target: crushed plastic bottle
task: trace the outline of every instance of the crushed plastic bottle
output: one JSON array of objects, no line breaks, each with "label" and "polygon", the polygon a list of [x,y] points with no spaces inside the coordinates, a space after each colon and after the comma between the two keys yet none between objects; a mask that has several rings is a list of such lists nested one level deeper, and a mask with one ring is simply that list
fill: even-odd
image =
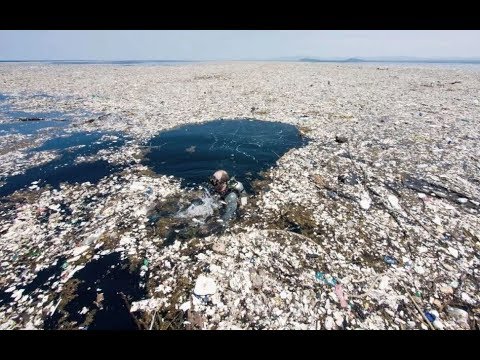
[{"label": "crushed plastic bottle", "polygon": [[317,271],[315,275],[316,279],[316,280],[321,281],[328,285],[333,286],[334,286],[337,284],[337,280],[332,276],[328,274],[325,274],[319,271]]},{"label": "crushed plastic bottle", "polygon": [[424,313],[427,319],[432,323],[436,320],[436,316],[430,312],[426,311]]},{"label": "crushed plastic bottle", "polygon": [[396,259],[394,257],[387,255],[384,258],[384,260],[387,264],[392,265],[396,265],[398,263]]}]

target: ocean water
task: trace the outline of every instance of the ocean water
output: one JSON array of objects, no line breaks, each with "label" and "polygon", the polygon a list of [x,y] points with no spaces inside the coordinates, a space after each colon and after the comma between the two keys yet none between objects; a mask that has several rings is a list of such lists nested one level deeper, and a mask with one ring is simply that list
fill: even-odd
[{"label": "ocean water", "polygon": [[239,120],[217,120],[204,123],[181,126],[161,133],[152,139],[148,144],[150,150],[145,157],[144,163],[159,174],[172,175],[182,179],[183,186],[193,186],[206,183],[213,172],[219,169],[223,169],[243,183],[247,191],[251,190],[250,181],[260,178],[262,172],[275,165],[277,160],[290,149],[303,146],[308,142],[301,135],[295,126],[279,122],[263,121],[248,119]]},{"label": "ocean water", "polygon": [[[96,183],[102,178],[114,172],[119,171],[121,167],[113,165],[103,160],[75,163],[75,159],[80,156],[88,156],[93,155],[103,149],[116,148],[122,146],[126,140],[120,133],[91,132],[77,132],[47,139],[41,146],[30,150],[31,153],[40,151],[53,150],[58,151],[61,156],[47,163],[29,168],[22,174],[11,176],[1,179],[4,183],[0,188],[0,197],[9,195],[18,190],[25,188],[35,181],[39,181],[39,186],[50,185],[56,189],[62,182],[71,183],[80,183],[85,182]],[[102,140],[103,135],[116,135],[117,139],[109,138],[106,140]]]}]

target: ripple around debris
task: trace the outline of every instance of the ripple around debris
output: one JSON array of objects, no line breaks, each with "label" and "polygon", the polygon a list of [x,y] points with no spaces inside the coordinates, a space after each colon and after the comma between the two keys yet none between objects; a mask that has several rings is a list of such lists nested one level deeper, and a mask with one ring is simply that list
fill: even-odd
[{"label": "ripple around debris", "polygon": [[240,120],[217,120],[200,124],[186,125],[160,133],[149,142],[150,151],[146,156],[145,164],[149,166],[158,174],[172,175],[183,179],[185,185],[190,185],[204,183],[215,170],[224,169],[238,180],[243,182],[247,190],[251,190],[250,181],[260,178],[259,174],[275,164],[277,160],[289,150],[307,144],[297,128],[293,125],[277,122],[269,122],[250,119]]}]

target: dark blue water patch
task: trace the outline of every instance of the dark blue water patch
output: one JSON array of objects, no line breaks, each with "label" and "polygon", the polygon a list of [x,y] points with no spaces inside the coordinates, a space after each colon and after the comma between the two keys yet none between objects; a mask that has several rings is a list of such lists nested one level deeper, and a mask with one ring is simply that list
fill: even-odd
[{"label": "dark blue water patch", "polygon": [[[33,295],[40,290],[46,290],[50,289],[51,285],[60,278],[62,270],[62,266],[65,262],[66,259],[63,256],[57,259],[55,264],[38,272],[38,273],[34,279],[24,287],[18,287],[18,289],[24,288],[23,295]],[[14,293],[6,293],[5,290],[7,289],[0,289],[0,305],[4,304],[8,304],[14,301],[10,296]]]},{"label": "dark blue water patch", "polygon": [[[96,183],[102,178],[112,173],[121,170],[122,166],[114,165],[102,160],[90,162],[83,162],[75,164],[75,159],[80,156],[88,156],[96,154],[99,150],[106,149],[117,148],[123,145],[127,138],[122,136],[118,133],[90,132],[78,132],[67,136],[59,137],[47,140],[43,145],[31,150],[31,152],[49,150],[56,150],[60,152],[59,157],[45,164],[27,169],[25,173],[1,179],[5,181],[4,185],[0,187],[0,197],[7,196],[18,190],[26,187],[35,181],[39,181],[39,187],[48,184],[57,189],[61,183],[80,183],[85,182]],[[103,140],[100,139],[105,135],[115,135],[119,139]]]},{"label": "dark blue water patch", "polygon": [[62,271],[62,267],[66,260],[64,257],[60,257],[54,265],[42,270],[38,272],[37,276],[28,284],[23,288],[25,289],[23,294],[31,294],[38,290],[46,290],[50,288],[51,284],[59,279]]},{"label": "dark blue water patch", "polygon": [[5,113],[9,117],[18,120],[22,122],[41,121],[39,122],[51,121],[62,122],[71,121],[74,116],[83,118],[94,119],[104,114],[100,112],[94,112],[86,110],[80,111],[75,111],[74,114],[61,111],[33,112],[28,112],[16,110],[9,110]]},{"label": "dark blue water patch", "polygon": [[13,134],[17,134],[28,135],[37,133],[40,130],[48,128],[63,128],[67,127],[70,123],[66,121],[43,120],[45,121],[19,121],[4,123],[0,123],[0,136],[5,135]]},{"label": "dark blue water patch", "polygon": [[172,175],[182,179],[183,186],[188,186],[205,183],[215,170],[223,169],[238,180],[243,182],[247,191],[251,190],[250,181],[260,178],[260,172],[264,171],[275,164],[278,159],[290,149],[304,146],[307,142],[295,126],[279,122],[262,121],[249,119],[240,120],[218,120],[199,124],[187,125],[163,132],[151,140],[148,145],[150,150],[145,158],[144,163],[160,174]]},{"label": "dark blue water patch", "polygon": [[[89,263],[82,269],[77,272],[74,278],[80,281],[73,299],[60,310],[45,321],[44,329],[56,329],[61,328],[61,323],[73,321],[79,325],[85,322],[88,313],[83,315],[79,313],[85,307],[91,311],[97,309],[92,323],[88,326],[88,330],[133,330],[138,328],[126,304],[146,298],[146,290],[140,286],[142,279],[137,268],[130,272],[130,264],[128,260],[122,260],[119,253],[112,253]],[[95,304],[99,293],[103,293],[103,302]]]},{"label": "dark blue water patch", "polygon": [[4,304],[8,304],[10,302],[11,298],[11,293],[6,293],[4,289],[0,289],[0,306],[2,306]]},{"label": "dark blue water patch", "polygon": [[65,113],[60,111],[36,112],[28,112],[20,110],[6,109],[1,112],[7,116],[7,117],[22,121],[33,121],[52,120],[63,121],[69,118]]},{"label": "dark blue water patch", "polygon": [[[96,132],[76,132],[68,135],[46,140],[42,145],[36,148],[32,149],[32,151],[63,150],[70,149],[68,148],[84,146],[76,150],[76,155],[86,156],[108,147],[114,146],[115,144],[122,145],[125,139],[119,132],[109,132],[109,133],[98,131]],[[117,137],[119,138],[105,141],[101,140],[104,135]]]},{"label": "dark blue water patch", "polygon": [[[30,134],[46,127],[60,127],[65,126],[69,123],[61,123],[72,120],[74,116],[85,118],[96,118],[104,113],[89,111],[90,110],[77,111],[73,114],[62,111],[55,110],[49,111],[26,111],[13,108],[11,104],[7,100],[11,97],[4,94],[0,94],[0,114],[4,118],[8,119],[12,122],[0,124],[0,134],[7,132],[18,132],[24,134]],[[74,97],[70,95],[56,96],[43,93],[22,95],[27,98],[54,98],[61,102]]]},{"label": "dark blue water patch", "polygon": [[[71,116],[61,111],[25,111],[13,108],[10,103],[6,102],[11,96],[0,94],[0,114],[4,117],[8,119],[15,120],[19,120],[29,122],[51,120],[62,121],[71,119]],[[55,97],[50,95],[41,93],[28,96],[29,98],[44,97],[48,97],[53,98]],[[16,122],[11,124],[18,123]]]}]

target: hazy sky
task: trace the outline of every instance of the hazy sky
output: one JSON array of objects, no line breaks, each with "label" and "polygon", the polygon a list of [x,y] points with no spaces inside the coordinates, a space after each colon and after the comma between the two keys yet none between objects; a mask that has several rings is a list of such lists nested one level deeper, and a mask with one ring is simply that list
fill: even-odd
[{"label": "hazy sky", "polygon": [[395,56],[430,57],[480,57],[480,31],[452,30],[433,31],[391,30],[386,31],[376,30],[345,31],[339,30],[298,31],[294,30],[248,31],[223,30],[219,31],[197,30],[179,31],[175,30],[141,31],[130,30],[114,31],[81,30],[77,31],[49,31],[45,30],[29,31],[0,31],[0,60],[48,60],[52,59],[65,60],[127,60],[179,59],[192,60],[261,59],[293,56],[330,57],[372,57]]}]

